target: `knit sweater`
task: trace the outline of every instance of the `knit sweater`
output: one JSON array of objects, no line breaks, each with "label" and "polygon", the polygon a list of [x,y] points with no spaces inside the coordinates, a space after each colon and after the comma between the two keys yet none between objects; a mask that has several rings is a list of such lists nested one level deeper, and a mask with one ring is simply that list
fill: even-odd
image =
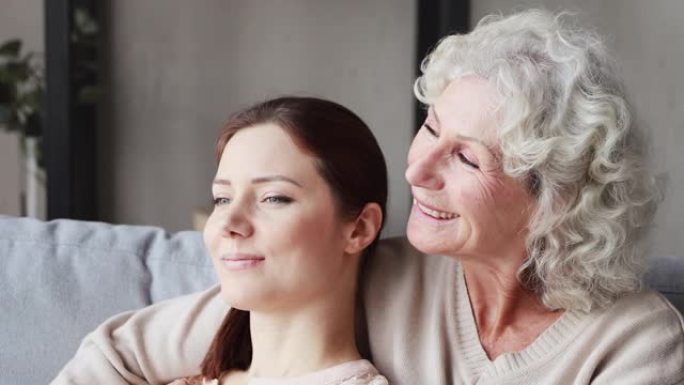
[{"label": "knit sweater", "polygon": [[[402,239],[384,241],[369,262],[364,288],[364,297],[369,346],[375,366],[394,385],[439,385],[456,384],[499,385],[604,384],[637,385],[684,385],[684,319],[661,295],[648,290],[624,296],[609,307],[588,312],[567,311],[523,351],[502,354],[492,361],[487,356],[480,343],[460,264],[453,258],[421,255]],[[85,338],[75,357],[65,367],[52,384],[137,384],[141,383],[166,384],[174,379],[197,374],[199,364],[227,309],[217,287],[204,292],[160,303],[138,311],[125,313],[111,318]]]}]

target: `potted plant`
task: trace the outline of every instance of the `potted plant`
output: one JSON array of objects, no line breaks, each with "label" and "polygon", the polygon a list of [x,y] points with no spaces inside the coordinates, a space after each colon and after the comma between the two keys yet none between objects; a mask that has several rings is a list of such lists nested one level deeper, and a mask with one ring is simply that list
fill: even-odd
[{"label": "potted plant", "polygon": [[40,141],[42,136],[42,120],[41,115],[44,84],[43,71],[39,66],[33,53],[22,54],[22,42],[16,38],[0,44],[0,127],[6,131],[17,132],[24,160],[25,185],[23,189],[24,214],[36,217],[45,217],[45,175]]}]

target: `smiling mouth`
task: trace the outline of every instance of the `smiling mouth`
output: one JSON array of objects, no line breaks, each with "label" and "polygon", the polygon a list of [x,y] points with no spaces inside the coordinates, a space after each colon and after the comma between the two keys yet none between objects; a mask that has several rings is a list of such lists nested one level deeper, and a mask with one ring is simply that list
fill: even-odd
[{"label": "smiling mouth", "polygon": [[421,212],[430,217],[441,220],[450,220],[459,217],[459,215],[454,213],[440,211],[435,209],[430,208],[422,204],[415,199],[414,200],[414,204]]}]

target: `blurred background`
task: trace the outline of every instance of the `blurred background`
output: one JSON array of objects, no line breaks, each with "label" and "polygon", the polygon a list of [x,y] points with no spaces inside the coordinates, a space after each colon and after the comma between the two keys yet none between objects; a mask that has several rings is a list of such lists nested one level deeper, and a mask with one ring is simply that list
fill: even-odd
[{"label": "blurred background", "polygon": [[422,113],[411,93],[420,58],[446,33],[469,30],[483,15],[535,7],[575,12],[582,23],[602,33],[618,59],[637,117],[652,135],[655,172],[668,174],[668,188],[657,218],[652,254],[684,255],[684,78],[677,69],[684,67],[684,2],[673,0],[540,0],[534,1],[486,0],[256,0],[250,1],[228,0],[0,0],[0,214],[34,216],[46,219],[71,218],[160,226],[172,231],[193,228],[195,217],[208,209],[214,168],[214,141],[223,122],[234,110],[267,98],[290,93],[328,98],[346,105],[361,116],[374,131],[388,160],[390,175],[390,217],[385,235],[402,235],[411,199],[403,176],[408,146]]}]

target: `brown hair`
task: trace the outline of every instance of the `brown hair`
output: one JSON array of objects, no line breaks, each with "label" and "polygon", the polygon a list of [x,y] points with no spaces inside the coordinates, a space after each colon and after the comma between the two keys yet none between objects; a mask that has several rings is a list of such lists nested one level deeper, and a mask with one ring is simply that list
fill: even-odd
[{"label": "brown hair", "polygon": [[[340,215],[344,218],[355,218],[367,204],[373,202],[379,204],[382,210],[384,223],[387,195],[387,170],[382,152],[373,134],[364,122],[350,110],[334,102],[310,97],[281,97],[257,104],[234,114],[225,125],[217,141],[216,158],[219,163],[226,144],[239,130],[259,124],[274,123],[284,129],[300,147],[316,158],[318,171],[330,187]],[[201,366],[202,375],[208,378],[218,378],[223,372],[234,369],[247,370],[251,364],[252,348],[249,326],[249,312],[231,308],[213,340]],[[377,245],[377,237],[365,251],[362,264]]]}]

